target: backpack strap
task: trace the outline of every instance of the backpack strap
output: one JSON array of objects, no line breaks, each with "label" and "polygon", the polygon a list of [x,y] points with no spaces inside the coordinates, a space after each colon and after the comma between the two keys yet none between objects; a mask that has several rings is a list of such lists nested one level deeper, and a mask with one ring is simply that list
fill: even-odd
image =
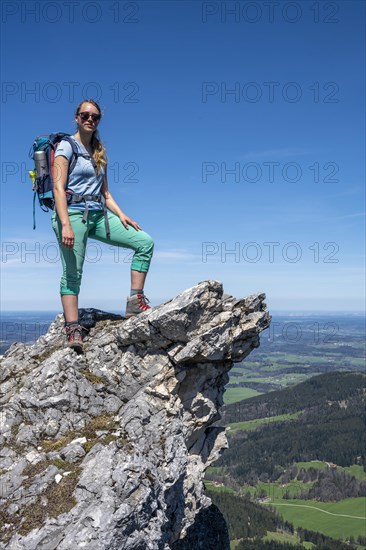
[{"label": "backpack strap", "polygon": [[50,136],[50,140],[52,143],[52,138],[57,140],[59,143],[62,139],[63,140],[67,141],[70,145],[72,149],[72,156],[70,162],[69,161],[68,176],[69,176],[75,167],[77,160],[79,156],[85,156],[79,151],[78,147],[75,142],[72,138],[70,134],[66,134],[60,133],[58,134],[53,134]]},{"label": "backpack strap", "polygon": [[[71,193],[68,198],[68,202],[72,203],[85,202],[85,208],[82,220],[84,224],[86,223],[89,209],[88,208],[88,201],[95,201],[103,204],[103,210],[105,223],[106,233],[107,239],[110,235],[110,229],[108,217],[108,211],[105,203],[102,199],[102,195],[82,195]],[[82,153],[79,147],[72,138],[70,134],[62,134],[62,140],[66,140],[72,148],[72,157],[69,164],[68,175],[70,175],[76,164],[78,157],[88,157],[91,161],[94,168],[96,171],[96,165],[94,160],[92,156]],[[60,140],[61,134],[55,134],[52,136],[57,136],[59,142]]]},{"label": "backpack strap", "polygon": [[83,202],[85,203],[85,207],[83,216],[82,221],[85,224],[87,221],[88,212],[89,210],[88,205],[88,201],[93,201],[98,202],[103,204],[103,211],[107,238],[110,237],[110,229],[108,217],[108,211],[105,203],[101,194],[99,195],[94,195],[88,194],[84,195],[74,194],[74,193],[70,195],[69,200],[70,203],[76,203]]}]

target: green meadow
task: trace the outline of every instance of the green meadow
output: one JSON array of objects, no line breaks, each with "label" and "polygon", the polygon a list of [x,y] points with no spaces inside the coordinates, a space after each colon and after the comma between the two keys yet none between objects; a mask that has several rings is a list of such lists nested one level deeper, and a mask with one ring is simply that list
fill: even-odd
[{"label": "green meadow", "polygon": [[251,388],[241,387],[236,387],[234,388],[229,388],[225,390],[224,397],[224,403],[229,404],[258,395],[261,393]]},{"label": "green meadow", "polygon": [[265,504],[275,507],[282,516],[296,527],[302,527],[313,531],[317,531],[336,539],[348,540],[351,536],[356,537],[359,535],[365,536],[366,530],[366,498],[355,498],[347,499],[337,502],[323,502],[308,500],[284,500],[275,498]]},{"label": "green meadow", "polygon": [[[284,485],[278,483],[260,482],[254,487],[246,486],[245,491],[250,493],[254,498],[258,498],[259,495],[266,495],[272,499],[282,499],[286,492],[290,493],[290,496],[296,496],[309,489],[313,486],[314,482],[310,482],[306,483],[300,481],[294,480]],[[284,500],[285,503],[290,501]]]},{"label": "green meadow", "polygon": [[[300,543],[301,542],[299,538],[296,534],[290,534],[278,532],[267,532],[267,535],[262,539],[264,540],[268,540],[268,541],[272,540],[277,541],[283,543],[287,543],[295,545]],[[314,548],[314,544],[313,543],[304,541],[302,544],[304,548],[309,549]]]},{"label": "green meadow", "polygon": [[230,433],[234,433],[239,430],[243,430],[248,431],[254,430],[260,426],[264,424],[271,424],[275,422],[285,421],[288,420],[292,420],[298,418],[302,413],[300,410],[299,412],[290,414],[286,414],[269,417],[256,419],[255,420],[239,422],[232,423],[227,425],[230,429]]}]

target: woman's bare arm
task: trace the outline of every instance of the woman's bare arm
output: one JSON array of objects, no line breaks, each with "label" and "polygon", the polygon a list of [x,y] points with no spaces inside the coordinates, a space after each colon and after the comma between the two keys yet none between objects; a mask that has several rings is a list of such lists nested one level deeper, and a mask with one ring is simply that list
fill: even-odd
[{"label": "woman's bare arm", "polygon": [[69,162],[64,156],[57,156],[54,161],[54,187],[53,191],[54,195],[56,210],[62,226],[62,244],[67,247],[72,248],[74,243],[74,233],[71,227],[70,220],[68,214],[65,190],[67,182]]}]

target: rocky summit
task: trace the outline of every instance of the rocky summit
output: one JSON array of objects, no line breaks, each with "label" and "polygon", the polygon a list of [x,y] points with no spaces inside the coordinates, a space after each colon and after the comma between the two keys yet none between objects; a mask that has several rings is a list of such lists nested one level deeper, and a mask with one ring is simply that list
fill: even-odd
[{"label": "rocky summit", "polygon": [[79,310],[90,330],[86,342],[83,356],[64,346],[63,315],[58,315],[46,334],[31,345],[15,343],[2,358],[0,374],[1,413],[0,432],[0,548],[8,550],[98,549],[161,550],[229,550],[229,537],[223,517],[204,492],[203,474],[227,445],[225,429],[214,424],[219,420],[225,386],[232,363],[241,360],[259,345],[259,333],[269,326],[270,318],[264,302],[265,294],[259,293],[239,299],[223,294],[222,285],[216,281],[205,281],[180,294],[172,300],[128,320],[96,310]]}]

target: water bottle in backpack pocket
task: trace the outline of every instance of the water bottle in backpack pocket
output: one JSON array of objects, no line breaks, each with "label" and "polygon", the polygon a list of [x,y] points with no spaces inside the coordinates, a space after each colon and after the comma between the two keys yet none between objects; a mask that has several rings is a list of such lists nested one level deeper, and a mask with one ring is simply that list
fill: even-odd
[{"label": "water bottle in backpack pocket", "polygon": [[41,151],[35,151],[34,156],[35,166],[36,176],[38,179],[42,179],[46,178],[49,174],[49,172],[46,154],[44,150],[39,150]]}]

